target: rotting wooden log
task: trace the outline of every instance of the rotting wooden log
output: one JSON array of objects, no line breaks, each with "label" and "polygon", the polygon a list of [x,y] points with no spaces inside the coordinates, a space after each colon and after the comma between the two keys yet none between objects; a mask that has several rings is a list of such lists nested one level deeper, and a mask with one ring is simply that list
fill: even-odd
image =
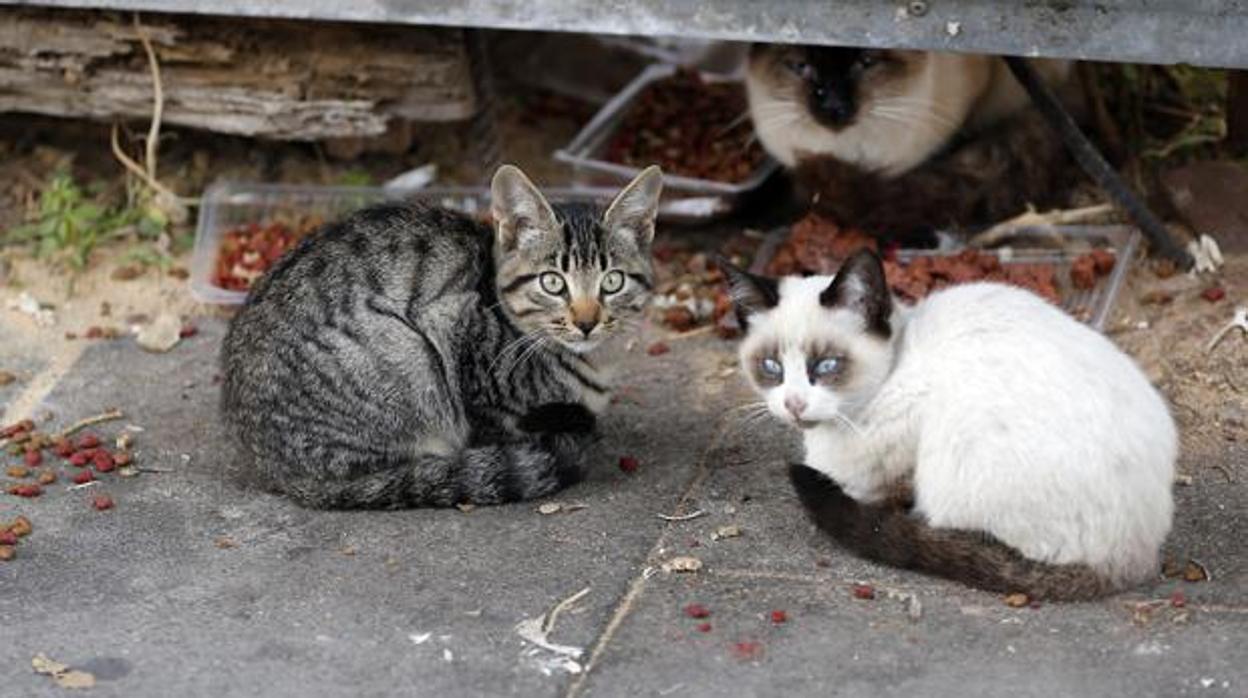
[{"label": "rotting wooden log", "polygon": [[[162,69],[165,123],[206,129],[214,132],[288,140],[314,140],[374,136],[385,133],[391,120],[450,121],[471,118],[477,104],[463,30],[454,29],[161,14],[141,16],[142,27],[155,47]],[[0,7],[0,112],[22,112],[106,120],[150,117],[153,85],[133,16],[121,13]]]}]

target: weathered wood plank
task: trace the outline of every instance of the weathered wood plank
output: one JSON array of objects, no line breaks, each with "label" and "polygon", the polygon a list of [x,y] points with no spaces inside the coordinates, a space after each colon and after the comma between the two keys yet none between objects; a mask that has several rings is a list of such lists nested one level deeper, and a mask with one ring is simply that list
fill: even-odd
[{"label": "weathered wood plank", "polygon": [[[242,135],[301,140],[382,135],[392,119],[439,121],[469,118],[477,106],[462,30],[258,19],[241,20],[182,15],[144,16],[144,27],[161,62],[166,123]],[[0,8],[0,110],[98,119],[145,118],[151,111],[152,85],[139,35],[129,15],[103,12]]]}]

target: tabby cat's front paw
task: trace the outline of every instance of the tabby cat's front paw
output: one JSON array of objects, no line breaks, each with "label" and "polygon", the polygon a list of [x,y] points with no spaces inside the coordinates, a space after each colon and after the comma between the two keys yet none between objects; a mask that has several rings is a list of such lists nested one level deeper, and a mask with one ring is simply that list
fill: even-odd
[{"label": "tabby cat's front paw", "polygon": [[575,403],[547,403],[535,407],[520,419],[517,426],[522,431],[540,434],[590,434],[595,430],[597,419],[595,415],[582,405]]}]

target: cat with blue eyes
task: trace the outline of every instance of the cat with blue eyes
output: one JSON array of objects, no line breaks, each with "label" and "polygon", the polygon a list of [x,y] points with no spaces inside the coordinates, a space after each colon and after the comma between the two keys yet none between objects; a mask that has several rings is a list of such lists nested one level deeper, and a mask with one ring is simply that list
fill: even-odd
[{"label": "cat with blue eyes", "polygon": [[911,307],[895,302],[888,291],[881,260],[868,250],[849,258],[835,276],[762,278],[722,262],[745,334],[739,350],[742,369],[772,415],[801,432],[805,462],[790,466],[790,479],[813,522],[840,544],[869,559],[946,577],[992,591],[1028,593],[1032,598],[1083,599],[1111,593],[1155,576],[1160,546],[1171,528],[1177,433],[1165,401],[1129,357],[1101,335],[1028,290],[992,283],[966,284],[935,292]]},{"label": "cat with blue eyes", "polygon": [[[1032,205],[1042,209],[1061,206],[1069,199],[1072,163],[1056,132],[1046,123],[1000,57],[970,54],[843,47],[757,44],[751,50],[746,77],[751,117],[760,142],[774,158],[792,171],[804,204],[836,221],[874,235],[916,244],[929,241],[932,229],[960,231],[1010,218]],[[1031,60],[1038,73],[1064,97],[1067,107],[1079,112],[1081,97],[1068,77],[1073,70],[1071,61]]]}]

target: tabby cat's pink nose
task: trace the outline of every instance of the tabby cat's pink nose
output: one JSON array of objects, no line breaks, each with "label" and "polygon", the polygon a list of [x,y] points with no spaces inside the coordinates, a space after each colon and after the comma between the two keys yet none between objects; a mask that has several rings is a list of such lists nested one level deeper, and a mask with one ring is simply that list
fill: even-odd
[{"label": "tabby cat's pink nose", "polygon": [[802,397],[795,395],[790,395],[785,397],[784,404],[789,413],[796,419],[800,419],[802,414],[807,407],[807,403]]}]

